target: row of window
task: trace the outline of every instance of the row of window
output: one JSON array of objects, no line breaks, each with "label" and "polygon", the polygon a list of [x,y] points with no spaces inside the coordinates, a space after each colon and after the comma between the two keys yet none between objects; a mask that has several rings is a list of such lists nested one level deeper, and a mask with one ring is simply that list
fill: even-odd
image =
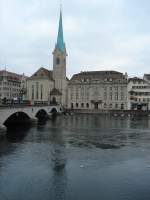
[{"label": "row of window", "polygon": [[[87,79],[87,78],[83,78],[81,79],[81,82],[88,83],[91,81],[95,83],[100,83],[101,82],[101,80]],[[105,79],[103,79],[104,82],[112,82],[113,80],[112,78],[105,78]],[[117,81],[119,82],[122,82],[124,79],[118,79]],[[116,80],[115,81],[116,81]]]},{"label": "row of window", "polygon": [[145,82],[142,80],[138,80],[140,81],[136,80],[133,80],[132,83],[135,84],[143,84]]},{"label": "row of window", "polygon": [[20,83],[12,82],[0,82],[0,85],[6,85],[11,86],[20,87]]},{"label": "row of window", "polygon": [[19,97],[20,94],[16,93],[12,94],[8,93],[2,93],[4,94],[0,93],[0,97],[9,97],[7,98],[11,97],[9,98],[14,97]]},{"label": "row of window", "polygon": [[[71,107],[72,109],[76,108],[74,109],[83,108],[87,108],[87,110],[90,106],[90,104],[88,103],[71,103]],[[104,103],[103,106],[105,109],[108,108],[113,108],[113,105],[114,104],[108,104]],[[119,105],[121,104],[115,104],[114,107],[115,105],[115,109],[120,109],[118,108],[123,109],[124,109],[124,104]]]},{"label": "row of window", "polygon": [[131,92],[131,95],[142,96],[150,96],[150,92]]},{"label": "row of window", "polygon": [[132,89],[149,89],[150,87],[150,86],[144,85],[146,86],[132,86]]},{"label": "row of window", "polygon": [[19,89],[6,87],[2,87],[2,89],[0,86],[0,91],[3,91],[1,90],[5,91],[9,91],[10,89],[10,91],[19,92],[21,90]]},{"label": "row of window", "polygon": [[[124,97],[124,93],[121,93],[120,95],[117,93],[114,94],[114,98],[113,95],[113,93],[109,93],[109,95],[105,92],[103,95],[104,100],[108,100],[106,99],[114,100],[112,99],[117,100],[124,100],[125,96]],[[73,100],[74,98],[78,100],[79,98],[79,94],[77,93],[75,94],[71,93],[70,99]],[[84,99],[89,100],[89,93],[83,94],[85,93],[82,94],[81,92],[81,99]],[[100,95],[97,93],[95,93],[91,96],[97,97]]]},{"label": "row of window", "polygon": [[132,100],[140,102],[150,102],[150,98],[142,98],[144,99],[140,98],[130,98],[130,100]]},{"label": "row of window", "polygon": [[[70,90],[72,91],[76,91],[77,92],[81,90],[82,91],[87,90],[85,91],[89,91],[91,88],[93,92],[93,90],[95,90],[99,91],[99,87],[90,87],[92,88],[87,87],[89,88],[81,86],[81,88],[77,87],[71,87]],[[118,91],[120,89],[122,91],[127,88],[123,86],[119,87],[121,86],[115,86],[113,87],[101,87],[101,89],[103,89],[105,91],[110,90],[110,91],[114,90]]]},{"label": "row of window", "polygon": [[[77,108],[81,107],[82,108],[87,107],[85,108],[89,108],[89,103],[85,103],[87,104],[83,103],[79,104],[80,103],[76,103],[75,106]],[[74,108],[74,104],[72,102],[71,104],[71,108],[73,109]]]}]

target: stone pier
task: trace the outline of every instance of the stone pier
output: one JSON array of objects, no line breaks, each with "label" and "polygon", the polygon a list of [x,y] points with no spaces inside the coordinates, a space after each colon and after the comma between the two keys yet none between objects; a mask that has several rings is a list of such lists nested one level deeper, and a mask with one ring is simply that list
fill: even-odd
[{"label": "stone pier", "polygon": [[7,130],[6,126],[2,125],[0,125],[0,136],[5,134]]}]

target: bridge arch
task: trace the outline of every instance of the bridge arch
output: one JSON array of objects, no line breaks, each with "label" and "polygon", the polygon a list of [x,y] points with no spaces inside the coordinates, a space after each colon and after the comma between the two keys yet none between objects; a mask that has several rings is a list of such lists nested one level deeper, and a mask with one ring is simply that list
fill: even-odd
[{"label": "bridge arch", "polygon": [[56,115],[58,111],[57,110],[54,106],[50,111],[50,113],[54,115],[55,113]]},{"label": "bridge arch", "polygon": [[30,121],[31,118],[30,117],[27,113],[23,112],[22,112],[18,111],[20,112],[15,112],[6,117],[5,122],[4,120],[3,125],[7,126],[6,127],[15,123],[21,123]]},{"label": "bridge arch", "polygon": [[15,107],[15,106],[12,107],[0,108],[0,130],[3,129],[5,129],[6,124],[14,119],[16,120],[16,119],[20,120],[21,118],[22,122],[24,119],[25,121],[28,120],[34,123],[38,122],[37,121],[37,116],[41,114],[42,112],[45,116],[47,114],[49,117],[52,114],[62,113],[63,110],[61,106],[59,105],[54,106],[48,105],[50,106],[26,106],[18,107],[20,106]]},{"label": "bridge arch", "polygon": [[48,113],[47,110],[46,110],[42,108],[43,109],[39,109],[35,115],[35,117],[39,119],[42,118],[48,117]]}]

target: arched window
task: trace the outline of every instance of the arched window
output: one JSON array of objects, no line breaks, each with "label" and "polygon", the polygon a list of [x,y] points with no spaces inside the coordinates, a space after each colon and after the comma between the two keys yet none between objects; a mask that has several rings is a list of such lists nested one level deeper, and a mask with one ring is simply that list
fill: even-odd
[{"label": "arched window", "polygon": [[81,103],[81,107],[84,108],[84,103]]},{"label": "arched window", "polygon": [[78,108],[78,103],[76,103],[76,108]]},{"label": "arched window", "polygon": [[38,100],[39,96],[39,82],[36,82],[36,100]]},{"label": "arched window", "polygon": [[32,100],[34,100],[34,85],[32,85]]},{"label": "arched window", "polygon": [[71,103],[71,109],[73,109],[74,105],[73,107],[73,103]]},{"label": "arched window", "polygon": [[52,103],[55,104],[56,102],[56,97],[53,97],[52,99]]},{"label": "arched window", "polygon": [[40,88],[41,86],[41,101],[43,98],[43,85],[41,84]]},{"label": "arched window", "polygon": [[60,59],[58,58],[56,58],[56,64],[59,65],[60,63]]},{"label": "arched window", "polygon": [[118,109],[118,104],[115,104],[115,108]]},{"label": "arched window", "polygon": [[121,110],[125,109],[124,108],[124,104],[121,104]]},{"label": "arched window", "polygon": [[89,108],[89,103],[88,104],[87,102],[86,107]]}]

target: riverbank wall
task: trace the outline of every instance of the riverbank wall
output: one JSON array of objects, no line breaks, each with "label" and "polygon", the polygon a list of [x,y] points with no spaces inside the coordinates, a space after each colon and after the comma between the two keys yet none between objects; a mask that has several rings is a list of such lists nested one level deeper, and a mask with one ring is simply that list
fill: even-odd
[{"label": "riverbank wall", "polygon": [[118,116],[150,116],[150,111],[133,110],[92,110],[84,109],[86,110],[81,109],[75,110],[75,109],[73,110],[67,110],[68,113],[81,114],[99,114],[103,115]]}]

